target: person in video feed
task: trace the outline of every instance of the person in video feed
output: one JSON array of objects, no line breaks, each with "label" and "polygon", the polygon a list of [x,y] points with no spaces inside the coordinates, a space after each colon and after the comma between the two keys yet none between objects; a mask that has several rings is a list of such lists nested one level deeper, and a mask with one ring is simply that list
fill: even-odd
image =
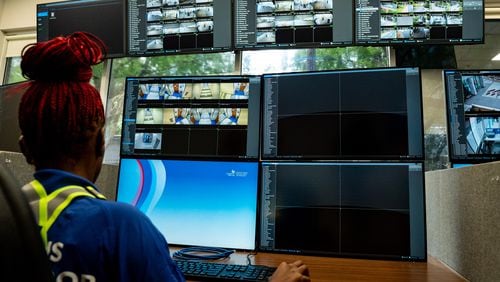
[{"label": "person in video feed", "polygon": [[191,117],[191,122],[196,125],[213,125],[217,124],[218,118],[218,109],[210,108],[196,108],[198,109],[193,109],[191,112],[190,119]]},{"label": "person in video feed", "polygon": [[247,83],[243,82],[242,81],[236,89],[235,89],[233,94],[231,97],[231,99],[248,99],[248,95],[246,92]]},{"label": "person in video feed", "polygon": [[174,111],[174,116],[175,118],[174,123],[177,124],[190,124],[190,122],[188,118],[187,117],[187,113],[188,115],[187,109],[181,108],[176,108],[172,111]]},{"label": "person in video feed", "polygon": [[[224,113],[224,116],[222,120],[221,118],[220,124],[223,125],[237,125],[240,113],[241,110],[237,108],[232,108],[231,107],[229,115],[228,113]],[[228,111],[229,111],[229,109],[225,110]]]},{"label": "person in video feed", "polygon": [[163,100],[165,97],[165,85],[159,84],[143,84],[139,86],[139,87],[138,93],[139,99],[148,100]]},{"label": "person in video feed", "polygon": [[[102,41],[90,33],[77,32],[64,37],[56,37],[48,41],[34,43],[25,47],[22,53],[21,68],[23,75],[30,80],[22,85],[26,87],[20,103],[18,117],[21,134],[19,144],[26,161],[35,167],[34,180],[24,186],[22,190],[30,204],[51,264],[51,269],[57,281],[73,280],[98,281],[185,281],[184,276],[170,256],[168,243],[147,216],[131,205],[106,200],[95,184],[101,170],[105,151],[104,136],[105,114],[100,94],[96,88],[90,84],[92,66],[101,63],[105,57],[105,47]],[[309,281],[308,267],[299,261],[292,263],[281,263],[269,281]]]},{"label": "person in video feed", "polygon": [[180,84],[178,83],[173,83],[173,89],[172,93],[168,96],[168,99],[183,99],[183,96],[188,94],[188,92],[183,93],[183,92],[180,88]]}]

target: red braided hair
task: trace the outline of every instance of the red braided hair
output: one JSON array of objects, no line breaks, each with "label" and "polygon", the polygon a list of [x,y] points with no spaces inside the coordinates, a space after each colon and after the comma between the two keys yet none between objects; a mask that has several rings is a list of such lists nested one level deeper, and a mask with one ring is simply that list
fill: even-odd
[{"label": "red braided hair", "polygon": [[104,111],[99,92],[89,82],[92,75],[91,66],[103,62],[105,47],[101,40],[91,34],[82,32],[77,32],[65,37],[58,37],[48,41],[28,45],[23,49],[21,67],[24,76],[30,79],[27,90],[23,96],[19,108],[19,124],[27,147],[35,164],[44,164],[51,160],[63,160],[67,157],[79,158],[83,147],[88,143],[94,132],[104,126]]}]

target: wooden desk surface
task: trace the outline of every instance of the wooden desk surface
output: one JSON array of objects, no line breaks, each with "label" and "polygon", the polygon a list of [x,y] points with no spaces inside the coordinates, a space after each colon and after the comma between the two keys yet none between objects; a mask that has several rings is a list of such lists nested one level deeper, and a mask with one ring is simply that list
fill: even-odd
[{"label": "wooden desk surface", "polygon": [[[311,256],[302,256],[259,252],[256,256],[250,256],[252,264],[259,264],[272,266],[276,266],[283,261],[292,262],[299,259],[309,266],[311,280],[315,282],[346,281],[436,281],[442,282],[453,281],[466,281],[466,280],[439,261],[433,257],[429,257],[427,262],[410,262],[378,260],[358,259],[336,258]],[[247,264],[247,252],[237,252],[231,255],[230,259],[222,262],[238,264]],[[171,248],[172,253],[179,248]]]}]

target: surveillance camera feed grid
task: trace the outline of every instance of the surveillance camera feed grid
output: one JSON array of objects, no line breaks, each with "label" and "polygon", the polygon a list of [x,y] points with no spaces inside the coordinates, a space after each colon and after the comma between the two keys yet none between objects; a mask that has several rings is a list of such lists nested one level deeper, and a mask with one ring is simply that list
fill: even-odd
[{"label": "surveillance camera feed grid", "polygon": [[231,126],[238,125],[248,125],[248,109],[235,107],[227,108],[201,108],[176,107],[172,108],[137,108],[136,124],[141,125],[145,125],[149,124],[154,125],[227,125]]},{"label": "surveillance camera feed grid", "polygon": [[214,13],[213,8],[213,0],[192,0],[188,1],[184,0],[148,0],[146,4],[147,10],[147,50],[161,50],[167,48],[164,37],[166,35],[201,34],[209,34],[213,33],[214,25],[213,17]]},{"label": "surveillance camera feed grid", "polygon": [[230,99],[243,100],[248,100],[249,94],[248,82],[233,82],[225,83],[213,82],[191,83],[174,82],[176,83],[148,83],[140,84],[138,88],[138,100],[179,100],[202,99],[221,99],[226,100]]},{"label": "surveillance camera feed grid", "polygon": [[[313,30],[318,27],[333,27],[333,0],[296,0],[292,1],[256,1],[256,8],[257,13],[256,24],[257,29],[256,40],[258,44],[281,43],[277,41],[277,33],[286,33],[286,30],[292,30],[296,28],[301,28]],[[322,40],[309,37],[307,41],[324,41]],[[296,38],[296,42],[305,39]],[[300,37],[298,33],[294,36]]]},{"label": "surveillance camera feed grid", "polygon": [[463,1],[389,1],[380,1],[380,38],[383,40],[408,39],[444,39],[461,38],[461,26],[463,22]]}]

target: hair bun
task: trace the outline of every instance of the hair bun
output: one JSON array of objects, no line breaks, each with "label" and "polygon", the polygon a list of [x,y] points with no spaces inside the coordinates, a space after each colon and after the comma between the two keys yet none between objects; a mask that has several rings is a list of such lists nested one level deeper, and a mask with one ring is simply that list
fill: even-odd
[{"label": "hair bun", "polygon": [[99,63],[103,61],[105,52],[105,46],[103,42],[95,36],[89,33],[83,32],[76,32],[65,37],[57,37],[48,41],[31,44],[27,46],[23,49],[21,67],[23,75],[31,80],[46,81],[89,81],[92,76],[92,71],[91,66]]}]

